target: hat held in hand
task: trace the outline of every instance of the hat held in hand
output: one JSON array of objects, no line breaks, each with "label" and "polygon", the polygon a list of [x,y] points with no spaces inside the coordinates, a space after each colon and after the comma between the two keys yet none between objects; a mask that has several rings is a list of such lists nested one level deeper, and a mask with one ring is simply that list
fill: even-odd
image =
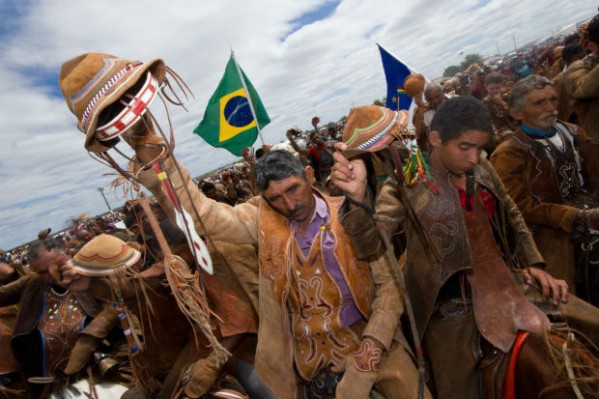
[{"label": "hat held in hand", "polygon": [[342,154],[347,158],[349,158],[366,153],[379,151],[385,148],[394,140],[400,138],[400,135],[407,127],[409,119],[409,114],[407,110],[394,111],[380,106],[370,105],[366,106],[355,107],[350,110],[343,133],[342,140],[349,148]]},{"label": "hat held in hand", "polygon": [[406,95],[413,98],[418,95],[423,93],[425,86],[425,79],[423,75],[416,73],[412,73],[407,76],[404,80],[404,88]]},{"label": "hat held in hand", "polygon": [[79,129],[86,135],[85,148],[92,152],[105,152],[112,146],[107,142],[117,137],[139,120],[155,96],[161,83],[165,80],[166,67],[162,59],[154,59],[148,62],[131,61],[100,53],[86,53],[69,60],[62,65],[59,78],[59,86],[70,110],[77,117]]},{"label": "hat held in hand", "polygon": [[100,234],[92,239],[79,250],[72,260],[73,268],[82,275],[92,277],[99,277],[108,276],[128,269],[137,263],[141,256],[140,251],[132,248],[127,243],[116,237],[105,234]]}]

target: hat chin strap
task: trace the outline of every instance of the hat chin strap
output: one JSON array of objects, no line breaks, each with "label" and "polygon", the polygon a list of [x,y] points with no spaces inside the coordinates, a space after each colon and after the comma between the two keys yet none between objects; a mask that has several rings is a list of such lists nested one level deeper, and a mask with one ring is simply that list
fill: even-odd
[{"label": "hat chin strap", "polygon": [[149,105],[155,97],[159,86],[158,82],[148,70],[146,80],[140,91],[130,98],[129,102],[124,103],[124,109],[115,117],[110,121],[96,129],[96,138],[101,141],[108,141],[120,135],[137,122],[146,111]]}]

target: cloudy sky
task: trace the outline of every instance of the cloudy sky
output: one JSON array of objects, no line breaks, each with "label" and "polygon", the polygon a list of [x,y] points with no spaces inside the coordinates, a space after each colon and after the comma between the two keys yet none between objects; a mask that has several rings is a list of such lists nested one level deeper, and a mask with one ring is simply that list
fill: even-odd
[{"label": "cloudy sky", "polygon": [[91,158],[83,148],[83,134],[76,129],[76,119],[67,108],[56,83],[62,63],[84,52],[104,52],[128,59],[146,61],[159,56],[186,81],[195,97],[187,103],[188,113],[179,108],[172,109],[177,143],[176,155],[196,176],[235,159],[225,150],[212,148],[191,132],[201,119],[208,100],[219,82],[232,48],[239,63],[260,94],[272,121],[263,131],[265,141],[272,144],[280,142],[289,127],[309,128],[311,118],[316,115],[324,122],[340,119],[352,106],[368,104],[385,95],[385,82],[376,43],[381,44],[412,67],[430,78],[439,77],[447,66],[460,63],[464,55],[475,52],[485,56],[512,51],[514,47],[555,32],[568,25],[593,16],[597,10],[596,0],[467,0],[453,1],[431,0],[202,0],[109,0],[95,1],[73,0],[0,0],[0,120],[2,124],[0,152],[0,248],[8,249],[34,238],[39,230],[51,226],[55,232],[65,227],[68,219],[83,213],[94,215],[108,210],[97,188],[104,188],[111,206],[121,206],[124,197],[107,189],[114,171]]}]

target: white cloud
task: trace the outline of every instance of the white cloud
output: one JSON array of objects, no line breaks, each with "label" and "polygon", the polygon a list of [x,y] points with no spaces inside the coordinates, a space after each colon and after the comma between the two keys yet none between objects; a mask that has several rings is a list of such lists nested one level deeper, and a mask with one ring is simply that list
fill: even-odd
[{"label": "white cloud", "polygon": [[[0,247],[8,248],[34,238],[39,229],[50,226],[57,231],[69,217],[85,212],[92,214],[103,212],[107,209],[97,189],[108,184],[112,178],[102,175],[113,171],[91,159],[83,149],[83,135],[75,128],[76,121],[61,98],[56,96],[58,75],[63,62],[79,54],[91,51],[104,52],[131,59],[148,60],[160,56],[188,83],[196,97],[187,103],[188,113],[176,108],[172,109],[177,140],[176,154],[196,175],[235,159],[224,150],[214,150],[190,132],[201,119],[207,102],[220,80],[231,49],[260,94],[273,122],[262,131],[266,141],[275,144],[282,139],[287,128],[294,125],[308,129],[312,117],[318,115],[323,122],[335,120],[347,113],[351,106],[366,104],[385,95],[385,82],[375,41],[379,43],[430,78],[440,76],[445,67],[462,61],[458,52],[491,55],[498,47],[505,53],[513,48],[513,37],[520,45],[558,30],[568,24],[594,15],[597,2],[589,0],[570,0],[557,3],[547,0],[437,1],[344,0],[328,18],[307,25],[287,36],[295,28],[291,21],[323,4],[326,0],[293,1],[175,0],[167,2],[155,0],[119,1],[39,0],[12,5],[22,11],[16,16],[4,11],[2,25],[12,29],[0,39],[0,112],[3,127],[0,151],[0,176],[4,185],[0,201]],[[119,202],[109,194],[109,200],[116,206]]]}]

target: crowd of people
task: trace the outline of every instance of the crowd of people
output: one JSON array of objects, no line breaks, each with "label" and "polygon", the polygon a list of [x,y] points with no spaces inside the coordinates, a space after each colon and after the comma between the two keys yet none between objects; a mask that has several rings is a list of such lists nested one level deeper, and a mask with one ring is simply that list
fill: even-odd
[{"label": "crowd of people", "polygon": [[[549,391],[560,397],[597,397],[599,393],[599,172],[599,121],[594,112],[599,102],[599,14],[576,33],[551,44],[487,64],[474,64],[460,74],[434,83],[415,73],[405,78],[405,91],[417,102],[408,127],[409,113],[373,105],[355,107],[340,121],[320,128],[318,116],[312,119],[313,130],[288,129],[286,142],[243,150],[243,161],[196,180],[169,154],[167,138],[159,135],[147,102],[137,103],[146,85],[166,85],[168,69],[160,59],[145,64],[98,53],[86,53],[63,63],[59,87],[86,136],[85,149],[105,157],[120,140],[131,147],[136,156],[122,176],[149,190],[152,199],[142,194],[102,217],[78,216],[64,232],[39,231],[37,240],[15,251],[0,253],[0,395],[40,398],[81,377],[125,385],[124,399],[137,398],[459,398],[536,397]],[[127,125],[120,120],[129,108],[140,110]],[[106,95],[107,89],[121,92],[122,98]]]}]

